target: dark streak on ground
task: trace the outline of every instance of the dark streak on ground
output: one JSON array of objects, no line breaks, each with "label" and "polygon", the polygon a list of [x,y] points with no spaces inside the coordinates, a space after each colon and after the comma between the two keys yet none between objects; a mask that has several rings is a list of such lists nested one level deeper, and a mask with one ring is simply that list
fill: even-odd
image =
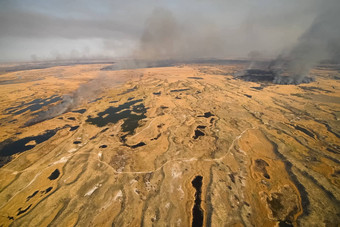
[{"label": "dark streak on ground", "polygon": [[293,173],[292,168],[293,167],[292,163],[287,160],[285,156],[280,153],[278,149],[278,145],[270,139],[267,136],[264,132],[263,133],[268,141],[272,144],[274,148],[273,150],[276,155],[282,160],[285,166],[285,168],[291,179],[297,188],[301,197],[301,203],[303,211],[301,212],[303,212],[301,216],[298,217],[301,218],[302,216],[309,215],[309,210],[310,202],[308,196],[308,194],[305,188],[298,180],[295,174]]}]

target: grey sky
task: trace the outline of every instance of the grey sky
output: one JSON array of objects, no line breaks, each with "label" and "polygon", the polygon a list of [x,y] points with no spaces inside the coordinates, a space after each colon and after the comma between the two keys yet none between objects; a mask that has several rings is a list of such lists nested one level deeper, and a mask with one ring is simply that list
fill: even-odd
[{"label": "grey sky", "polygon": [[213,57],[222,58],[237,58],[246,57],[250,51],[258,51],[265,57],[273,57],[285,49],[289,49],[308,28],[316,17],[320,14],[327,4],[334,4],[334,0],[223,0],[170,0],[166,1],[158,0],[112,1],[106,0],[100,1],[78,0],[0,0],[0,61],[9,61],[57,59],[107,57],[128,57],[132,56],[158,58],[172,57],[187,58]]}]

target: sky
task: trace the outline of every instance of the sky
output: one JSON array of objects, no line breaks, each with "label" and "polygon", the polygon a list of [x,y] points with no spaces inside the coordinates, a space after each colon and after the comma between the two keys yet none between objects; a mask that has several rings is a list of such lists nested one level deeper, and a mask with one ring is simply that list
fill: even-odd
[{"label": "sky", "polygon": [[67,59],[110,58],[135,58],[158,59],[175,58],[182,59],[205,58],[224,58],[228,59],[256,57],[271,58],[293,47],[299,39],[310,27],[315,19],[327,8],[335,5],[340,1],[330,0],[187,0],[98,0],[94,1],[86,0],[0,0],[0,62]]}]

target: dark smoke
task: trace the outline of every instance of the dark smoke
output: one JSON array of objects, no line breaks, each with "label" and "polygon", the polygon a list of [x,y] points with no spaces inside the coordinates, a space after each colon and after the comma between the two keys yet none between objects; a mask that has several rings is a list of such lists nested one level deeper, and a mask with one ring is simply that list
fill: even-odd
[{"label": "dark smoke", "polygon": [[340,5],[339,1],[334,1],[333,4],[329,4],[325,10],[319,14],[310,27],[299,39],[298,41],[287,55],[281,55],[269,65],[269,69],[275,72],[276,76],[273,82],[280,84],[292,84],[307,83],[313,80],[312,78],[308,77],[310,70],[323,60],[338,57],[340,52],[340,31],[339,27],[340,15]]},{"label": "dark smoke", "polygon": [[146,21],[144,30],[140,40],[139,47],[135,53],[135,59],[142,59],[148,61],[156,61],[173,58],[177,51],[176,48],[178,48],[179,36],[180,35],[178,25],[175,18],[170,11],[162,8],[156,8],[151,15]]},{"label": "dark smoke", "polygon": [[214,21],[200,21],[197,15],[188,15],[186,19],[173,13],[170,9],[158,7],[153,10],[151,14],[146,20],[143,31],[139,40],[137,47],[133,52],[132,56],[138,66],[144,65],[140,63],[143,62],[146,67],[157,65],[174,64],[172,63],[189,62],[198,59],[206,59],[219,57],[224,54],[226,41],[223,37],[222,29],[216,27]]}]

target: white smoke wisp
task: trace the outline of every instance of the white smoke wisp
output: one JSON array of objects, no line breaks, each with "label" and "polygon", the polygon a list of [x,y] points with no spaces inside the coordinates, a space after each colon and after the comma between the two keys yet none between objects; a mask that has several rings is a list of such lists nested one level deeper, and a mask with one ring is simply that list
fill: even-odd
[{"label": "white smoke wisp", "polygon": [[35,118],[31,119],[24,124],[24,126],[29,126],[46,120],[51,119],[80,106],[81,105],[86,103],[92,99],[97,97],[107,89],[117,86],[123,83],[130,78],[129,77],[108,75],[102,71],[99,76],[92,80],[87,83],[81,85],[78,89],[71,93],[66,95],[62,95],[62,101],[59,103],[49,108],[48,110],[40,112]]}]

